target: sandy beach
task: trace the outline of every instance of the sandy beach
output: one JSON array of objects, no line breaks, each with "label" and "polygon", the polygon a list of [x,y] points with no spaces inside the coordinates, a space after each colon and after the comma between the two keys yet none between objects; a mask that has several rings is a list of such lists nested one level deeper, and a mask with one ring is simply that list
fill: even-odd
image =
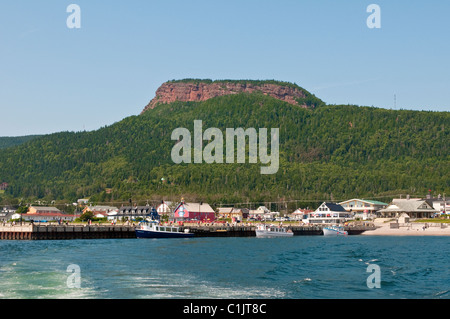
[{"label": "sandy beach", "polygon": [[372,236],[450,236],[450,224],[446,228],[442,228],[438,226],[434,226],[435,224],[431,224],[434,225],[424,229],[425,223],[410,223],[409,226],[403,226],[396,229],[390,229],[390,222],[382,221],[375,221],[375,226],[378,227],[374,230],[369,230],[362,233],[361,235]]}]

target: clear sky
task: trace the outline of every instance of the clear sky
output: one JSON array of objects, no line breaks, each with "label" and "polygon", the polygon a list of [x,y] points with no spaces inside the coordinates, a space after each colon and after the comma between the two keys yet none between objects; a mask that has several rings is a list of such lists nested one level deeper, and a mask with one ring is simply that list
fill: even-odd
[{"label": "clear sky", "polygon": [[[157,88],[167,80],[187,78],[277,80],[294,82],[330,104],[353,104],[398,109],[450,111],[450,0],[417,1],[345,0],[188,0],[141,1],[59,0],[1,0],[0,6],[0,136],[15,136],[70,131],[94,130],[140,112],[153,97]],[[70,14],[65,11],[72,2],[81,8],[81,29],[68,29],[66,21]],[[381,28],[369,29],[365,20],[372,14],[365,11],[372,2],[381,8]]]}]

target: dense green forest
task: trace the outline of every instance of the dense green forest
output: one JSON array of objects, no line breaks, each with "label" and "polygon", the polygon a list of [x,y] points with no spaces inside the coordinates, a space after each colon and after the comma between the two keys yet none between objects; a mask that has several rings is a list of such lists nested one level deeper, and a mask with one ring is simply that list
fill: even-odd
[{"label": "dense green forest", "polygon": [[27,135],[29,136],[11,137],[0,137],[0,149],[10,147],[19,145],[32,140],[36,138],[42,136],[40,135]]},{"label": "dense green forest", "polygon": [[[72,202],[79,198],[89,197],[99,203],[172,199],[204,200],[213,203],[237,203],[300,200],[342,200],[356,197],[384,199],[397,194],[425,195],[429,188],[435,193],[450,193],[450,168],[449,135],[444,125],[450,122],[450,113],[385,109],[347,105],[322,105],[314,109],[300,108],[258,93],[250,94],[244,93],[213,98],[203,102],[178,102],[160,105],[138,116],[131,116],[111,125],[92,132],[63,132],[39,137],[29,142],[10,148],[0,150],[0,182],[8,182],[10,186],[0,199],[4,201],[18,200],[31,202],[38,199]],[[203,130],[212,127],[218,128],[223,132],[228,128],[280,128],[280,167],[275,175],[260,175],[261,163],[227,164],[174,164],[171,158],[171,151],[176,142],[171,139],[172,130],[181,127],[186,128],[193,134],[193,120],[203,120]]]}]

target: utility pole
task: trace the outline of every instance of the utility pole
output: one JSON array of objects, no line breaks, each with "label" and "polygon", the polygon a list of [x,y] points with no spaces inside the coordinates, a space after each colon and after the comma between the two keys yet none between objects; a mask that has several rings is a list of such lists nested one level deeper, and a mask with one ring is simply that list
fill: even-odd
[{"label": "utility pole", "polygon": [[443,213],[445,216],[446,212],[446,202],[445,193],[443,193],[443,198],[444,208]]}]

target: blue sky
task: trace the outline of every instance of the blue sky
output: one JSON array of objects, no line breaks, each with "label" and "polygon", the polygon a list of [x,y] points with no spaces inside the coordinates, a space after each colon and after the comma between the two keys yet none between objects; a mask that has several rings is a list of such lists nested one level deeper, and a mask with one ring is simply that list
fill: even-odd
[{"label": "blue sky", "polygon": [[[294,82],[331,104],[353,104],[394,109],[394,94],[397,100],[395,109],[450,111],[450,1],[397,1],[260,0],[120,1],[80,0],[8,1],[0,2],[0,136],[13,136],[70,131],[94,130],[140,112],[153,97],[157,88],[167,80],[187,78],[231,79],[272,79]],[[69,29],[65,23],[69,14],[66,9],[73,2],[81,7],[81,29]],[[381,29],[367,28],[367,6],[373,3],[381,7]]]}]

